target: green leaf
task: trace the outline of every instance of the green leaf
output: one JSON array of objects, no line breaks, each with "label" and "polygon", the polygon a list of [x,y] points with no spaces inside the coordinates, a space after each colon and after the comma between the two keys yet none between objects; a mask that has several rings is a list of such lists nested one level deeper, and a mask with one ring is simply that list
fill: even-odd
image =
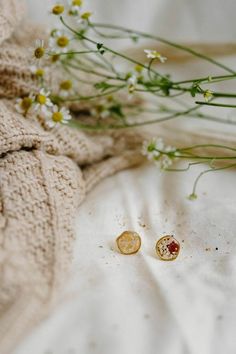
[{"label": "green leaf", "polygon": [[110,88],[114,87],[114,86],[107,83],[103,81],[103,82],[96,83],[94,86],[95,88],[102,91],[103,92],[104,92]]},{"label": "green leaf", "polygon": [[202,90],[199,85],[199,84],[195,82],[192,86],[190,90],[190,93],[192,97],[195,97],[197,93],[201,93],[202,91]]},{"label": "green leaf", "polygon": [[97,48],[100,52],[100,50],[103,46],[103,44],[101,43],[97,43]]},{"label": "green leaf", "polygon": [[160,83],[160,87],[163,93],[167,96],[169,96],[170,90],[172,86],[172,82],[166,77],[162,77],[164,78],[161,78]]},{"label": "green leaf", "polygon": [[140,38],[136,35],[132,34],[131,36],[131,40],[135,43],[137,43],[139,39]]},{"label": "green leaf", "polygon": [[122,111],[122,106],[121,104],[117,104],[112,106],[109,108],[109,110],[111,113],[116,115],[121,118],[124,118],[125,116]]}]

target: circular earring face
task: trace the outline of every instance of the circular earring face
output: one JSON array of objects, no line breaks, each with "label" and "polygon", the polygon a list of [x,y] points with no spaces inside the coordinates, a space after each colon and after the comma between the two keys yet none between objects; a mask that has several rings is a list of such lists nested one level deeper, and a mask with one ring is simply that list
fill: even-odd
[{"label": "circular earring face", "polygon": [[127,255],[129,255],[134,254],[138,252],[141,246],[141,238],[136,232],[128,231],[124,231],[116,240],[116,241],[118,248],[122,254]]},{"label": "circular earring face", "polygon": [[180,245],[178,241],[171,235],[165,235],[158,240],[156,244],[156,252],[157,254],[160,258],[161,259],[165,261],[170,261],[175,260],[178,256],[180,249]]}]

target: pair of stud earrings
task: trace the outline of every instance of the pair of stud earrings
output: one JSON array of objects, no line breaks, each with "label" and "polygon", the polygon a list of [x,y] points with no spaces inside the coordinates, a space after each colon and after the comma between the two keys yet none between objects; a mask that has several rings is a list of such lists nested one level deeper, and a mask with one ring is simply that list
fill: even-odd
[{"label": "pair of stud earrings", "polygon": [[[160,259],[166,261],[170,261],[175,260],[178,256],[180,249],[180,245],[178,241],[171,235],[163,235],[156,243],[155,248],[156,252]],[[129,255],[137,253],[141,247],[141,238],[138,233],[131,231],[126,231],[119,235],[116,240],[117,246],[120,252],[125,255]]]}]

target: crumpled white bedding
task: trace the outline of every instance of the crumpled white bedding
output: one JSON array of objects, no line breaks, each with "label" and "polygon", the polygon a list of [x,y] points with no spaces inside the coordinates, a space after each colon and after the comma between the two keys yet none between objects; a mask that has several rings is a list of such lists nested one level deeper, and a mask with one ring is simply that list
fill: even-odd
[{"label": "crumpled white bedding", "polygon": [[[42,354],[46,353],[61,354],[154,354],[158,353],[165,354],[234,354],[236,349],[234,338],[236,322],[235,318],[236,304],[235,296],[236,286],[235,274],[236,268],[236,243],[235,234],[236,228],[235,207],[236,191],[234,187],[235,181],[235,171],[217,174],[203,178],[198,201],[192,202],[185,198],[191,187],[196,170],[187,174],[167,174],[159,173],[155,166],[147,165],[123,172],[103,182],[93,191],[78,212],[77,233],[73,279],[67,287],[67,297],[50,318],[43,323],[19,347],[14,354]],[[155,242],[163,233],[174,233],[181,244],[181,254],[175,262],[161,262],[155,255]],[[114,242],[117,235],[127,229],[138,231],[142,238],[142,248],[140,253],[130,256],[125,256],[116,252]],[[224,188],[221,187],[224,178]]]},{"label": "crumpled white bedding", "polygon": [[[199,354],[236,354],[236,346],[234,338],[236,323],[235,315],[236,311],[236,206],[235,171],[210,173],[201,180],[198,191],[199,197],[196,201],[189,201],[186,197],[191,191],[194,178],[202,169],[197,166],[187,173],[162,173],[154,166],[147,164],[138,168],[122,172],[102,182],[89,196],[78,212],[76,224],[77,236],[72,278],[65,286],[66,294],[64,300],[50,317],[19,345],[13,354]],[[97,7],[103,5],[103,16],[106,17],[107,8],[113,8],[112,22],[121,20],[130,27],[140,28],[154,32],[157,26],[166,37],[189,39],[204,39],[233,40],[236,30],[234,26],[235,0],[225,2],[209,0],[192,1],[186,0],[171,1],[149,0],[144,3],[140,0],[134,4],[132,0],[100,0],[88,1]],[[181,244],[181,254],[175,262],[161,262],[155,255],[155,244],[158,238],[165,233],[174,234]],[[141,234],[142,240],[142,249],[137,255],[125,256],[118,253],[115,247],[115,238],[125,230],[133,230]],[[44,6],[48,1],[37,2],[30,0],[34,15],[45,12]],[[140,26],[135,26],[134,21],[142,20],[142,8],[146,15],[152,14],[148,21],[140,22]],[[171,18],[179,25],[178,35],[170,22]]]}]

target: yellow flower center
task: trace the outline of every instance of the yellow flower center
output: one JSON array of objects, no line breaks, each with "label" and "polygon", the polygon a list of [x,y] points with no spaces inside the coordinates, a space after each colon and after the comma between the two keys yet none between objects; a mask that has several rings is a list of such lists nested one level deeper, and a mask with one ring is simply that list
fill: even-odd
[{"label": "yellow flower center", "polygon": [[32,99],[28,97],[24,97],[26,98],[23,98],[20,104],[21,108],[25,111],[28,111],[29,109],[32,105]]},{"label": "yellow flower center", "polygon": [[59,60],[60,56],[56,54],[54,55],[52,55],[51,60],[53,63],[54,63]]},{"label": "yellow flower center", "polygon": [[36,97],[37,102],[42,105],[44,105],[46,103],[47,97],[44,95],[40,94],[39,93]]},{"label": "yellow flower center", "polygon": [[97,113],[100,114],[103,112],[104,112],[105,108],[103,105],[97,105],[96,108]]},{"label": "yellow flower center", "polygon": [[39,59],[43,57],[45,53],[45,49],[43,47],[39,47],[35,49],[34,54],[35,58]]},{"label": "yellow flower center", "polygon": [[82,14],[81,17],[83,19],[88,20],[89,18],[90,16],[91,18],[92,13],[90,12],[86,12]]},{"label": "yellow flower center", "polygon": [[138,65],[135,66],[135,71],[138,71],[136,72],[141,73],[143,71],[143,67],[142,66],[138,64]]},{"label": "yellow flower center", "polygon": [[65,80],[67,81],[62,81],[60,84],[60,88],[63,90],[67,90],[67,91],[71,89],[72,87],[72,82],[69,80]]},{"label": "yellow flower center", "polygon": [[35,73],[36,76],[39,77],[43,77],[45,72],[44,71],[43,69],[39,68],[38,68]]},{"label": "yellow flower center", "polygon": [[63,114],[60,112],[54,112],[52,115],[52,120],[56,123],[61,122],[63,119]]},{"label": "yellow flower center", "polygon": [[81,6],[83,2],[82,0],[73,0],[72,2],[72,6]]},{"label": "yellow flower center", "polygon": [[68,45],[69,41],[69,40],[66,36],[62,36],[58,38],[57,41],[57,45],[60,47],[66,47]]},{"label": "yellow flower center", "polygon": [[112,95],[108,95],[110,96],[107,96],[107,101],[109,102],[113,102],[114,98]]},{"label": "yellow flower center", "polygon": [[64,11],[64,6],[62,5],[55,5],[52,10],[52,13],[55,15],[59,15],[63,13]]}]

